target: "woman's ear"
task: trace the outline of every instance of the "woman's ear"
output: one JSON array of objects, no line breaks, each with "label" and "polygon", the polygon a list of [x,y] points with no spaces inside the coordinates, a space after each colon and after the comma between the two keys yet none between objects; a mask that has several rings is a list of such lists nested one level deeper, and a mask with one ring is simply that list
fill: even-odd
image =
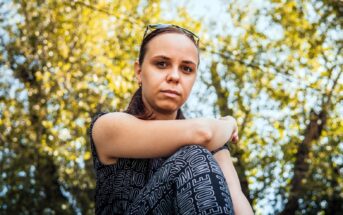
[{"label": "woman's ear", "polygon": [[139,60],[136,60],[134,65],[135,75],[139,85],[140,83],[141,85],[142,80],[141,82],[141,67],[138,61]]}]

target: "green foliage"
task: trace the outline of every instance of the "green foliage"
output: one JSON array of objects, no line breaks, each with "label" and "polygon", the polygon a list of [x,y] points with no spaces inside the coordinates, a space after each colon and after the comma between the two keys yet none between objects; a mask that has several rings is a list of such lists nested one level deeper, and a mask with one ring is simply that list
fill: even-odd
[{"label": "green foliage", "polygon": [[241,130],[241,140],[239,146],[232,146],[231,155],[236,158],[236,168],[241,180],[248,177],[250,187],[246,187],[243,180],[243,189],[254,203],[257,214],[264,214],[268,207],[260,203],[270,193],[274,194],[268,198],[268,204],[275,207],[274,212],[282,212],[282,214],[315,213],[322,212],[330,214],[342,212],[342,196],[343,185],[341,180],[343,168],[342,161],[342,135],[337,130],[342,120],[342,76],[342,37],[337,35],[342,35],[342,4],[317,1],[272,1],[260,6],[247,2],[236,1],[228,4],[228,11],[235,28],[218,39],[219,43],[212,45],[211,52],[219,56],[219,60],[213,60],[210,70],[212,81],[206,83],[214,88],[217,96],[216,102],[220,115],[233,114],[238,120]]},{"label": "green foliage", "polygon": [[[338,1],[305,0],[301,1],[265,1],[261,7],[249,1],[234,1],[227,4],[227,12],[231,17],[232,30],[224,23],[223,34],[215,37],[208,35],[211,29],[194,20],[185,7],[177,8],[178,16],[172,22],[198,32],[201,28],[204,32],[201,41],[202,56],[211,56],[203,62],[206,71],[201,71],[200,78],[207,87],[203,99],[216,98],[212,104],[206,99],[207,108],[213,108],[213,115],[232,115],[237,118],[240,130],[240,143],[236,146],[230,146],[235,165],[241,181],[243,191],[247,194],[257,214],[276,213],[292,214],[311,213],[332,214],[342,212],[343,199],[342,92],[342,25],[342,4]],[[124,110],[137,86],[133,77],[133,63],[137,55],[145,24],[151,23],[166,22],[160,1],[106,1],[102,0],[82,1],[42,1],[19,0],[0,3],[0,27],[1,35],[0,59],[0,211],[9,214],[92,214],[94,207],[94,188],[95,184],[87,130],[92,115],[99,110]]]},{"label": "green foliage", "polygon": [[[140,42],[144,20],[140,19],[141,24],[131,23],[126,20],[131,15],[139,20],[137,13],[139,1],[128,1],[124,4],[97,1],[87,4],[75,1],[16,1],[19,19],[15,27],[7,26],[10,40],[4,44],[6,56],[2,61],[2,71],[12,70],[12,80],[18,84],[3,86],[1,94],[1,116],[0,127],[2,132],[1,156],[2,178],[0,186],[3,193],[0,197],[2,203],[0,208],[6,212],[35,213],[39,214],[46,213],[71,214],[78,211],[82,213],[93,213],[94,178],[87,131],[91,116],[98,110],[112,110],[124,108],[135,86],[131,69],[133,56],[137,56],[137,46]],[[159,9],[149,5],[142,8],[152,12]],[[108,14],[94,8],[105,8],[112,13]],[[127,12],[124,17],[122,12]]]}]

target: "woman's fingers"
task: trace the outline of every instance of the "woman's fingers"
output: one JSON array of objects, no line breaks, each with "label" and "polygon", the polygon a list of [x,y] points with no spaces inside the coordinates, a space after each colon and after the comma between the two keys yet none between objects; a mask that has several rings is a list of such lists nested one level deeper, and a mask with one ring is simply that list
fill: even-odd
[{"label": "woman's fingers", "polygon": [[235,132],[232,137],[231,141],[234,143],[237,143],[239,139],[238,132]]},{"label": "woman's fingers", "polygon": [[236,138],[235,136],[235,141],[234,139],[233,143],[238,143],[239,139],[238,135]]},{"label": "woman's fingers", "polygon": [[238,129],[236,120],[231,116],[222,116],[224,117],[220,117],[219,119],[224,120],[232,121],[233,125],[234,125],[234,129],[232,133],[230,138],[228,139],[234,143],[237,143],[239,139],[238,133]]}]

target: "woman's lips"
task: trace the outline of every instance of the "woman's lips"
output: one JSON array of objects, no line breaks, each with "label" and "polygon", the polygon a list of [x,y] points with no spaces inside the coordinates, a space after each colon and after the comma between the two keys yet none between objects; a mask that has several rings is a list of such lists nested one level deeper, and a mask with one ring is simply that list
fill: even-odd
[{"label": "woman's lips", "polygon": [[168,90],[163,90],[161,91],[165,96],[174,98],[180,96],[180,93],[176,92],[178,91]]}]

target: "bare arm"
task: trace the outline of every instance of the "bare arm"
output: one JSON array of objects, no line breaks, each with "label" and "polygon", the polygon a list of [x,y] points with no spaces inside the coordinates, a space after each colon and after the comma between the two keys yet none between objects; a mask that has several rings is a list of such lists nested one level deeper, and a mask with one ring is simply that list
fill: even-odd
[{"label": "bare arm", "polygon": [[175,152],[180,147],[191,144],[198,144],[203,146],[210,150],[213,150],[223,145],[231,136],[235,127],[231,121],[227,120],[206,119],[206,118],[182,120],[141,120],[131,115],[125,113],[116,112],[106,114],[100,117],[94,124],[92,132],[92,137],[96,146],[100,160],[106,163],[110,163],[113,159],[122,157],[133,158],[148,158],[168,156]]},{"label": "bare arm", "polygon": [[224,149],[214,154],[214,158],[218,163],[220,167],[223,172],[229,188],[233,203],[235,214],[239,214],[238,215],[242,214],[247,215],[254,214],[252,208],[244,194],[243,194],[238,176],[233,164],[229,151]]}]

